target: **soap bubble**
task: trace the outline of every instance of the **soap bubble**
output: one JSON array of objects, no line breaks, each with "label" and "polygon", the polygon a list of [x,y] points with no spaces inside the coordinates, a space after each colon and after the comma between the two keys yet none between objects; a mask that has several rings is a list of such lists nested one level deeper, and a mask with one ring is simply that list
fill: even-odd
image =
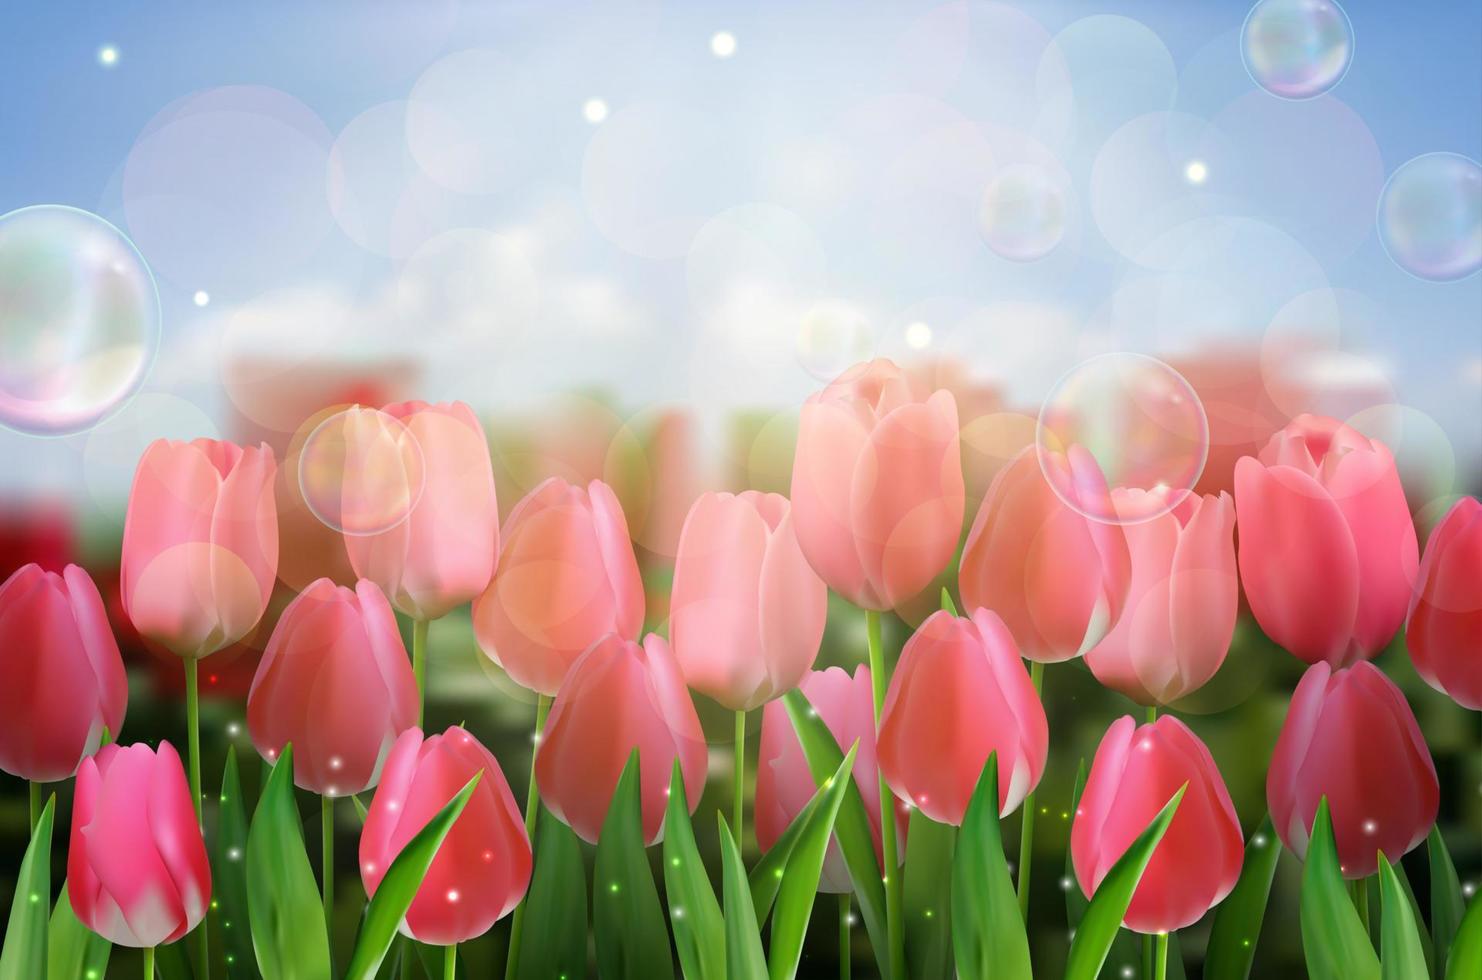
[{"label": "soap bubble", "polygon": [[[1190,384],[1170,366],[1146,355],[1112,352],[1089,359],[1061,378],[1043,405],[1036,428],[1036,446],[1041,468],[1056,494],[1073,510],[1103,523],[1133,524],[1149,520],[1174,509],[1194,487],[1202,472],[1208,452],[1208,426],[1203,406]],[[1105,491],[1090,472],[1092,461],[1105,479]]]},{"label": "soap bubble", "polygon": [[392,529],[404,521],[419,501],[424,485],[424,461],[416,438],[398,419],[382,411],[355,406],[328,416],[312,431],[304,443],[297,461],[300,492],[311,512],[327,526],[348,535],[373,535]]},{"label": "soap bubble", "polygon": [[63,435],[87,430],[117,411],[140,387],[153,360],[160,336],[160,305],[154,277],[133,244],[115,227],[93,214],[63,206],[46,205],[23,208],[0,217],[0,425],[33,435]]},{"label": "soap bubble", "polygon": [[1026,165],[1007,168],[992,180],[985,191],[980,209],[980,228],[985,241],[996,254],[1013,261],[1026,262],[1043,258],[1059,244],[1065,230],[1065,202],[1059,186],[1041,168]]},{"label": "soap bubble", "polygon": [[1482,269],[1482,166],[1467,157],[1452,153],[1429,153],[1410,160],[1395,171],[1382,191],[1378,213],[1379,236],[1389,256],[1402,268],[1421,279],[1432,281],[1458,281]]},{"label": "soap bubble", "polygon": [[1285,99],[1298,100],[1313,98],[1330,90],[1342,80],[1350,65],[1354,47],[1352,28],[1345,11],[1333,0],[1261,0],[1251,9],[1242,32],[1242,57],[1247,70],[1256,83],[1272,94]]},{"label": "soap bubble", "polygon": [[796,340],[796,352],[800,363],[809,374],[821,381],[832,381],[852,365],[869,359],[874,352],[875,340],[873,329],[864,312],[851,304],[835,301],[825,301],[812,307],[801,319]]}]

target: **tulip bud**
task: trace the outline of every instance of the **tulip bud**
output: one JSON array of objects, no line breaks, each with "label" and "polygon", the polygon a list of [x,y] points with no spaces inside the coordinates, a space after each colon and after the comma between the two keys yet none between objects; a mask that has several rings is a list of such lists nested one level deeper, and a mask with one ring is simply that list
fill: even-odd
[{"label": "tulip bud", "polygon": [[114,944],[135,947],[152,947],[176,941],[203,921],[211,896],[211,871],[181,760],[169,742],[161,742],[157,751],[141,743],[125,746],[110,744],[83,761],[77,776],[67,868],[68,893],[75,914],[83,924]]},{"label": "tulip bud", "polygon": [[636,637],[643,621],[644,601],[642,584],[623,513],[610,487],[598,480],[581,489],[554,477],[539,485],[517,504],[507,521],[498,574],[473,604],[474,627],[480,649],[524,688],[554,696],[573,661],[608,632],[626,639]]},{"label": "tulip bud", "polygon": [[136,470],[125,521],[121,563],[121,595],[127,615],[141,635],[186,658],[201,658],[240,640],[260,621],[275,581],[279,547],[273,485],[276,466],[269,447],[243,448],[231,443],[200,439],[189,443],[160,440],[148,446]]},{"label": "tulip bud", "polygon": [[286,743],[292,742],[295,784],[326,797],[358,793],[377,783],[384,760],[399,735],[418,723],[419,701],[416,683],[391,607],[376,584],[362,579],[353,591],[320,578],[284,608],[255,674],[247,702],[248,727],[257,750],[270,760],[278,757]]},{"label": "tulip bud", "polygon": [[470,940],[487,932],[496,921],[515,908],[526,893],[532,869],[532,852],[522,818],[497,760],[473,736],[457,725],[441,735],[424,736],[418,727],[402,732],[391,751],[361,831],[359,858],[362,879],[367,895],[374,895],[393,860],[417,833],[477,774],[481,779],[435,855],[401,926],[402,933],[420,942],[445,946]]},{"label": "tulip bud", "polygon": [[989,754],[997,753],[1000,774],[999,799],[1001,815],[1011,813],[1036,786],[1044,770],[1048,747],[1048,728],[1042,705],[1007,628],[995,614],[979,608],[970,619],[939,611],[928,618],[908,641],[902,651],[880,715],[878,749],[880,769],[891,789],[936,822],[960,825]]},{"label": "tulip bud", "polygon": [[1243,838],[1239,821],[1223,779],[1204,743],[1176,717],[1166,715],[1139,727],[1130,715],[1112,723],[1097,749],[1071,828],[1071,851],[1076,878],[1084,894],[1091,896],[1110,870],[1182,786],[1187,787],[1170,824],[1153,853],[1132,897],[1124,921],[1128,929],[1146,934],[1171,932],[1192,924],[1227,896],[1238,880],[1243,860]]},{"label": "tulip bud", "polygon": [[733,711],[749,711],[795,687],[814,662],[825,627],[827,591],[804,558],[798,546],[787,500],[779,495],[749,492],[739,495],[707,493],[694,502],[680,537],[672,591],[670,633],[674,652],[689,685]]},{"label": "tulip bud", "polygon": [[1456,503],[1431,534],[1419,572],[1408,616],[1406,637],[1407,647],[1416,670],[1432,687],[1449,695],[1461,706],[1482,711],[1482,505],[1476,498],[1464,497]]}]

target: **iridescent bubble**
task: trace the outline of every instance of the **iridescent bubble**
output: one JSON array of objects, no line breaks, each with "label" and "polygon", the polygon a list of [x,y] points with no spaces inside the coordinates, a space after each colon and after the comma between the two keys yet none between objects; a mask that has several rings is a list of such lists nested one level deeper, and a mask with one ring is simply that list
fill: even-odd
[{"label": "iridescent bubble", "polygon": [[1341,81],[1351,62],[1354,45],[1352,27],[1344,10],[1332,0],[1261,0],[1251,9],[1242,32],[1242,57],[1247,70],[1255,82],[1273,95],[1290,100],[1309,99],[1327,92]]},{"label": "iridescent bubble", "polygon": [[852,365],[868,359],[875,350],[875,336],[871,325],[863,311],[847,303],[828,301],[814,306],[801,318],[796,343],[796,351],[799,362],[810,375],[821,381],[832,381]]},{"label": "iridescent bubble", "polygon": [[1430,153],[1410,160],[1395,171],[1382,191],[1378,212],[1379,236],[1389,256],[1402,268],[1421,279],[1444,282],[1466,278],[1482,268],[1482,167],[1475,161],[1455,153]]},{"label": "iridescent bubble", "polygon": [[392,529],[405,520],[420,499],[424,484],[424,464],[419,444],[409,430],[396,418],[378,410],[355,406],[326,417],[306,439],[297,460],[299,489],[310,511],[324,524],[347,535],[373,535]]},{"label": "iridescent bubble", "polygon": [[1070,371],[1056,385],[1042,407],[1036,428],[1036,446],[1041,468],[1055,492],[1068,506],[1088,517],[1106,523],[1132,524],[1149,520],[1173,509],[1189,494],[1202,473],[1208,451],[1208,425],[1202,404],[1187,380],[1166,363],[1139,353],[1110,353],[1089,359]]},{"label": "iridescent bubble", "polygon": [[1065,230],[1065,203],[1059,186],[1040,168],[1032,166],[1015,166],[1006,169],[992,180],[985,191],[980,209],[980,227],[984,240],[995,253],[1012,261],[1027,262],[1043,258],[1059,244]]},{"label": "iridescent bubble", "polygon": [[153,275],[134,245],[112,225],[93,214],[63,206],[44,205],[20,209],[0,217],[0,425],[33,435],[63,435],[87,430],[114,413],[141,386],[155,355],[160,337],[160,305]]}]

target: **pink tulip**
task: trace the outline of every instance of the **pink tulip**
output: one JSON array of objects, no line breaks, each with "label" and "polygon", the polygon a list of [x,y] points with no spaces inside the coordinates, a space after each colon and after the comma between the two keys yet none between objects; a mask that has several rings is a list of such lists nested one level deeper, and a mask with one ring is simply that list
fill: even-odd
[{"label": "pink tulip", "polygon": [[921,392],[890,360],[878,359],[850,369],[807,401],[802,410],[792,476],[791,499],[798,541],[810,564],[830,587],[863,609],[887,610],[921,592],[952,559],[963,522],[964,492],[956,405],[950,391]]},{"label": "pink tulip", "polygon": [[634,748],[639,752],[642,821],[646,842],[655,842],[662,828],[673,762],[680,759],[690,812],[697,808],[704,786],[709,755],[695,708],[666,641],[650,633],[641,644],[609,634],[576,660],[554,701],[534,766],[542,803],[587,842],[596,843],[623,768]]},{"label": "pink tulip", "polygon": [[1278,644],[1308,663],[1326,662],[1337,668],[1371,657],[1392,639],[1405,617],[1419,558],[1415,532],[1392,455],[1385,446],[1332,419],[1303,415],[1275,435],[1256,458],[1244,457],[1235,466],[1235,495],[1240,524],[1239,571],[1251,609],[1262,629]]},{"label": "pink tulip", "polygon": [[1408,615],[1406,638],[1410,656],[1419,674],[1434,688],[1451,696],[1457,703],[1474,710],[1482,710],[1482,503],[1469,496],[1458,501],[1430,536],[1420,568]]},{"label": "pink tulip", "polygon": [[1077,880],[1085,895],[1092,895],[1115,863],[1184,784],[1188,785],[1169,827],[1153,853],[1133,895],[1124,922],[1128,929],[1145,934],[1170,932],[1191,925],[1227,896],[1239,878],[1244,851],[1241,827],[1223,779],[1206,746],[1185,724],[1169,714],[1139,727],[1130,715],[1113,722],[1097,749],[1071,830],[1071,853]]},{"label": "pink tulip", "polygon": [[905,644],[880,715],[878,743],[879,767],[891,789],[937,822],[959,825],[990,753],[998,753],[1000,813],[1009,814],[1032,792],[1043,774],[1048,748],[1048,730],[1044,710],[1007,628],[996,614],[980,608],[968,619],[941,610],[928,618]]},{"label": "pink tulip", "polygon": [[70,564],[60,576],[31,563],[17,570],[0,587],[0,673],[5,679],[0,695],[0,769],[33,782],[52,782],[72,776],[83,759],[98,749],[105,726],[115,735],[123,724],[128,695],[125,671],[98,589],[85,571]]},{"label": "pink tulip", "polygon": [[114,944],[135,947],[152,947],[178,940],[203,920],[211,897],[211,874],[205,846],[180,758],[169,742],[161,742],[157,751],[141,743],[125,746],[110,744],[83,761],[77,776],[67,868],[68,893],[74,912],[83,924]]},{"label": "pink tulip", "polygon": [[[1086,662],[1099,681],[1143,705],[1168,704],[1196,691],[1211,679],[1225,659],[1235,627],[1239,595],[1234,542],[1235,513],[1229,494],[1187,497],[1175,510],[1124,528],[1131,559],[1131,576],[1125,608],[1111,631],[1086,654]],[[1119,506],[1127,497],[1114,491],[1113,502]]]},{"label": "pink tulip", "polygon": [[[346,547],[356,575],[376,582],[401,612],[414,619],[435,620],[483,592],[493,575],[499,547],[498,508],[488,442],[482,426],[468,405],[461,402],[431,405],[420,401],[388,405],[379,412],[401,422],[420,450],[420,473],[405,478],[414,485],[420,475],[420,493],[404,520],[375,534],[345,534]],[[385,438],[370,431],[367,439]]]},{"label": "pink tulip", "polygon": [[[996,476],[980,507],[962,554],[958,583],[967,609],[992,609],[1008,627],[1025,658],[1046,664],[1082,656],[1106,636],[1121,617],[1131,578],[1131,560],[1123,527],[1091,520],[1065,504],[1044,477],[1034,447],[1028,447]],[[1068,460],[1074,476],[1067,484],[1093,496],[1108,492],[1090,455],[1073,450]]]},{"label": "pink tulip", "polygon": [[749,711],[797,686],[816,658],[826,621],[827,591],[799,549],[787,500],[779,495],[748,492],[739,495],[707,493],[699,498],[689,512],[680,537],[672,591],[670,633],[675,655],[689,685],[733,711]]},{"label": "pink tulip", "polygon": [[399,734],[417,725],[419,704],[415,679],[390,605],[376,584],[362,579],[353,591],[320,578],[292,601],[282,613],[254,676],[247,704],[248,727],[255,746],[267,759],[276,759],[286,743],[292,742],[295,783],[300,787],[328,797],[360,792],[378,782],[383,762]]},{"label": "pink tulip", "polygon": [[643,590],[624,515],[610,487],[596,480],[583,489],[553,477],[540,484],[516,505],[507,522],[498,574],[473,605],[474,626],[480,648],[522,686],[545,695],[555,695],[572,663],[589,647],[609,632],[628,640],[637,636],[645,616]]},{"label": "pink tulip", "polygon": [[411,839],[477,774],[482,775],[466,805],[437,852],[400,927],[402,932],[416,941],[445,946],[479,937],[520,902],[527,890],[532,869],[532,853],[522,817],[496,758],[478,741],[460,726],[451,726],[444,734],[425,737],[418,727],[405,730],[393,746],[361,832],[359,856],[362,879],[367,895],[374,895],[391,863]]},{"label": "pink tulip", "polygon": [[[845,753],[857,744],[853,778],[861,795],[870,824],[878,863],[883,867],[880,796],[870,669],[867,665],[859,665],[852,677],[840,666],[807,673],[798,686]],[[764,852],[770,850],[818,790],[787,711],[780,701],[771,701],[764,707],[755,793],[755,827],[758,844]],[[829,845],[818,890],[829,893],[845,893],[852,890],[851,878],[835,839]],[[906,812],[903,806],[897,820],[898,835],[903,842]]]},{"label": "pink tulip", "polygon": [[1267,779],[1268,806],[1278,835],[1300,857],[1304,857],[1319,801],[1327,797],[1339,858],[1345,877],[1355,879],[1375,874],[1379,850],[1393,863],[1427,837],[1439,809],[1439,785],[1431,756],[1407,702],[1397,687],[1375,666],[1362,660],[1353,667],[1335,670],[1321,661],[1308,669],[1296,688],[1274,752]]},{"label": "pink tulip", "polygon": [[244,638],[263,616],[275,579],[279,547],[273,487],[276,465],[269,447],[243,448],[231,443],[200,439],[189,443],[159,440],[147,447],[135,474],[125,523],[121,563],[121,597],[128,616],[141,635],[186,658],[201,658]]}]

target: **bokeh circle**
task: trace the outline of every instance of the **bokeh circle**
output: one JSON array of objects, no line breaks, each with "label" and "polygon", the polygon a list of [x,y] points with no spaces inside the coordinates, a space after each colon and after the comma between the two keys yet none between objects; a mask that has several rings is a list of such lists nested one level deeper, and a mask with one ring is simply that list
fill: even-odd
[{"label": "bokeh circle", "polygon": [[1472,159],[1455,153],[1439,152],[1418,156],[1399,167],[1382,189],[1377,217],[1380,240],[1395,264],[1422,280],[1446,282],[1464,279],[1482,269],[1482,166]]},{"label": "bokeh circle", "polygon": [[408,428],[389,413],[357,406],[334,413],[318,424],[305,441],[297,459],[299,489],[311,513],[328,527],[351,536],[375,535],[389,530],[405,521],[421,497],[425,480],[423,456],[419,444]]},{"label": "bokeh circle", "polygon": [[1030,165],[1007,167],[987,185],[980,207],[980,230],[990,249],[1001,257],[1018,262],[1029,262],[1045,257],[1060,243],[1065,231],[1066,204],[1058,184],[1043,169]]}]

